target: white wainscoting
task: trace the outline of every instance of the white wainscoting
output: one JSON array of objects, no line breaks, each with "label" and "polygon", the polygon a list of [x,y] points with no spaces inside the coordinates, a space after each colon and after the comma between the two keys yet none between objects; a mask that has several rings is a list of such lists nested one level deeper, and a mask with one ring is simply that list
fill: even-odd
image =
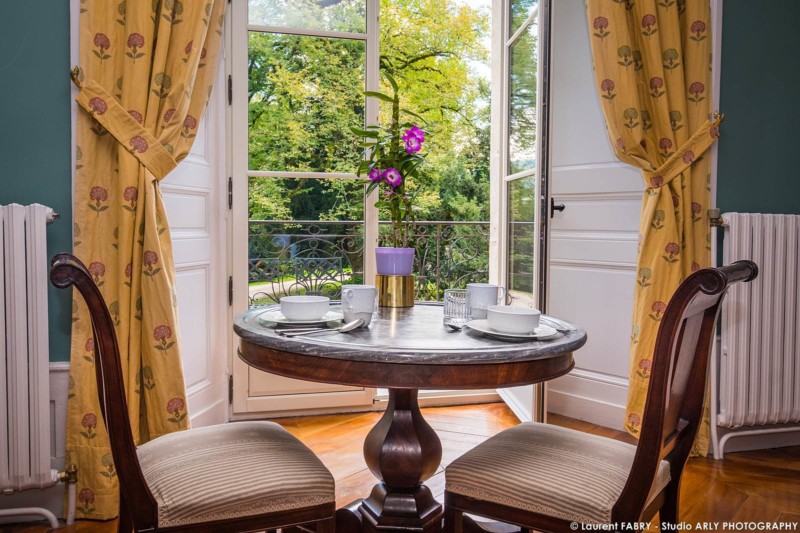
[{"label": "white wainscoting", "polygon": [[548,384],[548,408],[552,412],[623,430],[624,411],[628,385],[628,345],[630,333],[642,182],[638,171],[620,163],[603,162],[595,164],[558,166],[553,168],[552,195],[558,203],[567,204],[567,209],[555,217],[551,231],[550,296],[549,308],[551,313],[580,325],[586,329],[589,337],[586,345],[575,353],[576,368],[573,372]]}]

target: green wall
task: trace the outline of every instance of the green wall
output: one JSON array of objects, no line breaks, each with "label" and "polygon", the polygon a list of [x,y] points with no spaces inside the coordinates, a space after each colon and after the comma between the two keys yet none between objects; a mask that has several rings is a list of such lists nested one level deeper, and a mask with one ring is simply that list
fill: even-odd
[{"label": "green wall", "polygon": [[[0,20],[0,204],[15,203],[39,203],[49,206],[61,214],[61,218],[48,227],[48,254],[71,250],[70,92],[69,69],[69,1],[27,0],[23,2],[4,2],[4,12]],[[58,290],[51,287],[49,293],[50,311],[50,361],[66,361],[69,357],[69,334],[71,307],[69,291]]]},{"label": "green wall", "polygon": [[[800,3],[795,0],[771,0],[764,2],[745,0],[724,1],[721,102],[719,108],[727,115],[719,144],[718,205],[723,211],[782,213],[800,213],[800,179],[793,156],[800,150],[800,107],[794,94],[800,86],[800,71],[797,67],[800,45],[795,26],[800,17]],[[48,228],[49,254],[71,249],[70,121],[69,64],[69,1],[29,0],[25,2],[7,2],[0,23],[0,169],[0,204],[38,202],[53,207],[62,217]],[[51,361],[68,361],[70,312],[69,294],[50,289]]]},{"label": "green wall", "polygon": [[800,46],[796,25],[800,17],[800,3],[796,0],[727,0],[723,6],[722,54],[720,110],[726,114],[719,142],[719,155],[717,204],[723,212],[750,212],[800,214],[800,174],[795,158],[800,148],[800,105],[797,92],[800,85],[800,69],[798,65]]}]

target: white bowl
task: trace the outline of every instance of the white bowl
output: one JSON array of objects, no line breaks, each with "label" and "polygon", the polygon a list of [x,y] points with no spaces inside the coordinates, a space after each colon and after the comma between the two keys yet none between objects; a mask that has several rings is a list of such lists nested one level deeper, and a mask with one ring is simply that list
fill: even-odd
[{"label": "white bowl", "polygon": [[290,320],[305,321],[317,320],[322,318],[329,310],[330,298],[321,296],[287,296],[280,299],[281,313]]},{"label": "white bowl", "polygon": [[488,324],[491,329],[501,333],[520,334],[528,334],[533,332],[539,325],[541,313],[539,310],[528,308],[496,305],[487,307],[487,314]]}]

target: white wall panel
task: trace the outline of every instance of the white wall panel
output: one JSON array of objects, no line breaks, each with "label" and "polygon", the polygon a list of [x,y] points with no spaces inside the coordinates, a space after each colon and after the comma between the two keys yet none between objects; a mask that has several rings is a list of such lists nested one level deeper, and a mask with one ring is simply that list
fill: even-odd
[{"label": "white wall panel", "polygon": [[197,289],[197,287],[206,287],[209,283],[209,269],[205,266],[194,268],[185,268],[176,271],[177,296],[180,303],[179,326],[181,333],[181,342],[184,359],[192,362],[183,366],[186,389],[194,393],[198,389],[209,385],[212,378],[211,343],[210,335],[211,311],[206,291]]},{"label": "white wall panel", "polygon": [[548,383],[548,407],[550,411],[616,428],[622,428],[627,391],[628,355],[641,199],[643,184],[639,171],[617,160],[610,147],[592,69],[590,46],[584,2],[580,0],[558,0],[553,2],[554,23],[553,38],[553,111],[551,193],[555,203],[565,203],[566,209],[551,220],[549,313],[580,324],[588,333],[588,343],[575,353],[576,368],[571,374]]}]

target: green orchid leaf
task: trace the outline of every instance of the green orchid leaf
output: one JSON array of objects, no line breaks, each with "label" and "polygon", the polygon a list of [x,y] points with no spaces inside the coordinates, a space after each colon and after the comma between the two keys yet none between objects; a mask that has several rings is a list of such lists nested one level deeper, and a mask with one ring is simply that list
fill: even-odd
[{"label": "green orchid leaf", "polygon": [[395,93],[399,91],[399,87],[397,83],[393,77],[387,72],[382,72],[383,75],[387,80],[392,87]]},{"label": "green orchid leaf", "polygon": [[385,101],[392,103],[394,102],[394,98],[383,93],[376,91],[364,91],[364,95],[368,97],[373,97]]},{"label": "green orchid leaf", "polygon": [[350,130],[352,132],[356,135],[360,137],[376,138],[376,139],[380,136],[379,132],[375,131],[370,131],[353,127],[351,127]]},{"label": "green orchid leaf", "polygon": [[423,124],[427,124],[427,120],[425,119],[420,115],[407,109],[402,108],[400,111],[408,115],[410,115],[416,118],[417,118],[423,122]]}]

